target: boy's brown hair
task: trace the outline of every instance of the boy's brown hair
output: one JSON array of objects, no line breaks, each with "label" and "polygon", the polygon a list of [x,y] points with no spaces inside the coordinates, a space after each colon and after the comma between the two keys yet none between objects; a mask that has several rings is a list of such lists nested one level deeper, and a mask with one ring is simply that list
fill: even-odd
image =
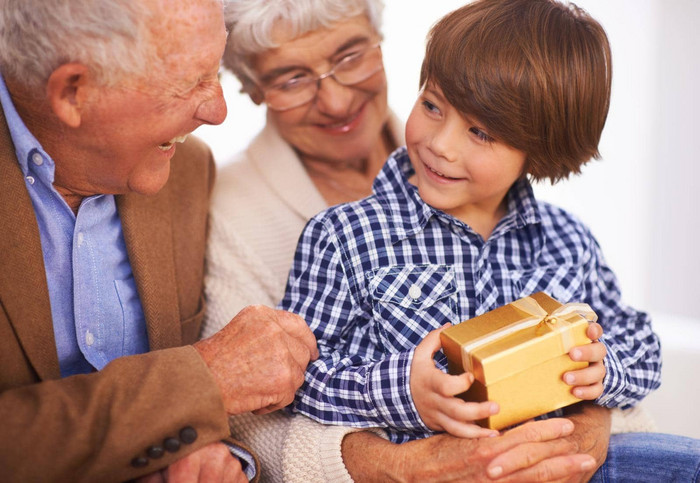
[{"label": "boy's brown hair", "polygon": [[561,4],[554,0],[478,0],[443,17],[431,30],[420,75],[421,88],[432,82],[440,88],[449,102],[464,115],[479,121],[492,137],[527,154],[524,172],[535,180],[549,178],[553,183],[579,170],[591,157],[599,158],[598,145],[609,107],[612,68],[610,48],[606,34],[601,25],[580,8]]}]

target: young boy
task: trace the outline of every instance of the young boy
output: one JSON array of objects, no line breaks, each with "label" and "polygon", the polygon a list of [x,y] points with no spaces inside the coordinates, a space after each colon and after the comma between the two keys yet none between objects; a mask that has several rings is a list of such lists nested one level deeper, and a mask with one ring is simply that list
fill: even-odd
[{"label": "young boy", "polygon": [[445,375],[446,360],[439,350],[439,329],[447,323],[455,324],[541,290],[562,302],[586,302],[598,313],[600,325],[592,323],[587,332],[593,343],[571,349],[570,358],[590,362],[589,367],[562,376],[577,397],[608,407],[631,407],[660,384],[660,345],[647,316],[622,304],[618,284],[588,229],[567,212],[534,199],[529,180],[563,180],[594,156],[608,111],[611,80],[610,48],[603,28],[583,11],[549,0],[481,0],[446,15],[431,31],[421,72],[421,92],[406,124],[406,147],[393,152],[374,184],[371,198],[330,208],[310,221],[302,234],[281,307],[304,316],[318,339],[320,358],[311,363],[292,409],[324,423],[386,428],[392,442],[401,442],[443,430],[462,437],[480,437],[496,433],[471,423],[499,411],[495,402],[469,403],[452,396],[465,391],[473,380],[472,374]]}]

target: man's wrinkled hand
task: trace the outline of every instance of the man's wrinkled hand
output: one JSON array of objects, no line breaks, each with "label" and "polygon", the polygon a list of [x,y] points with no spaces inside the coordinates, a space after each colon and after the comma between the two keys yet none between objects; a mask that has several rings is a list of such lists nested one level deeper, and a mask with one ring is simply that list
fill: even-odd
[{"label": "man's wrinkled hand", "polygon": [[295,314],[262,306],[250,306],[243,309],[222,329],[211,337],[198,342],[194,345],[212,372],[222,393],[226,411],[230,414],[238,414],[250,411],[264,413],[279,409],[291,403],[295,392],[304,381],[304,373],[309,361],[318,358],[318,351],[313,334],[303,319]]},{"label": "man's wrinkled hand", "polygon": [[137,483],[192,483],[200,482],[204,483],[215,482],[247,483],[248,479],[243,472],[240,461],[232,455],[228,447],[222,443],[213,443],[202,448],[177,461],[164,470],[145,476],[136,480]]}]

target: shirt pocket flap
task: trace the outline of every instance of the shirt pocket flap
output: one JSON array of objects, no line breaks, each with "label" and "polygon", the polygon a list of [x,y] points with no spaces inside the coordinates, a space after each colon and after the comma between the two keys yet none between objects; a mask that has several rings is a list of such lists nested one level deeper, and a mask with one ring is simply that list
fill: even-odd
[{"label": "shirt pocket flap", "polygon": [[413,265],[382,267],[367,274],[369,281],[368,287],[371,297],[377,302],[384,304],[390,304],[417,311],[429,308],[438,302],[456,293],[456,288],[454,272],[452,266],[428,264],[430,265]]}]

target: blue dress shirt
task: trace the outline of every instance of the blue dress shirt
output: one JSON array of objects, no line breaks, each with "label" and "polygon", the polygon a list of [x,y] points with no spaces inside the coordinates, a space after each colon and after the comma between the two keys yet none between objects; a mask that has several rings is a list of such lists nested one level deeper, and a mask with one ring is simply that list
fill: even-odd
[{"label": "blue dress shirt", "polygon": [[144,316],[124,242],[121,223],[113,195],[97,195],[84,198],[76,216],[53,186],[55,167],[54,162],[26,127],[16,111],[2,76],[0,76],[0,101],[5,114],[18,159],[35,212],[40,234],[61,375],[66,376],[99,370],[116,357],[148,352],[149,345]]}]

